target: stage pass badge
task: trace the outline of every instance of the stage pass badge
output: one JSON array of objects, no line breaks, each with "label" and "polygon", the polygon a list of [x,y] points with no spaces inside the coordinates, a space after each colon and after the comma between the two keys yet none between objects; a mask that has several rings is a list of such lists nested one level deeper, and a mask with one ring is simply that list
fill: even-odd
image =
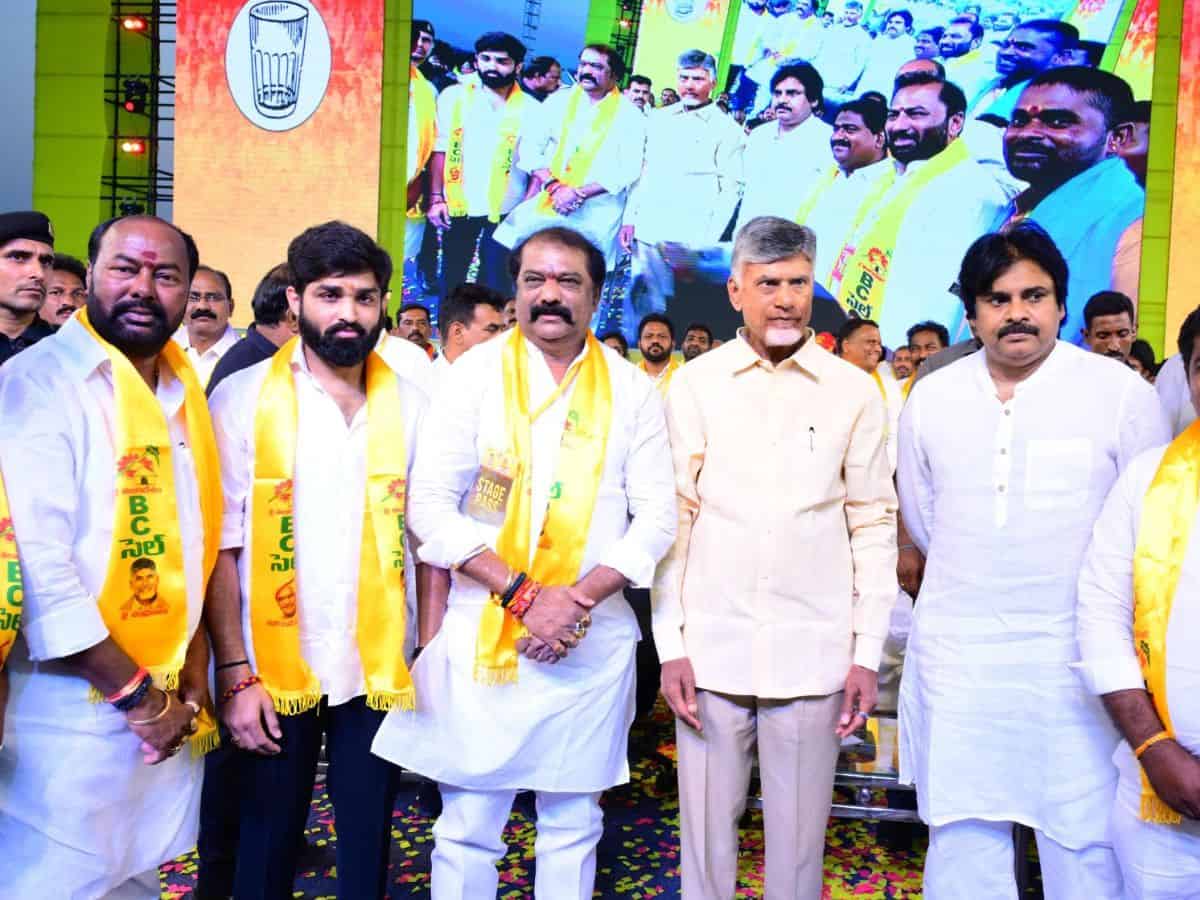
[{"label": "stage pass badge", "polygon": [[519,465],[515,459],[506,453],[490,450],[485,455],[472,486],[465,510],[467,514],[478,521],[489,525],[500,526],[504,521],[510,496]]}]

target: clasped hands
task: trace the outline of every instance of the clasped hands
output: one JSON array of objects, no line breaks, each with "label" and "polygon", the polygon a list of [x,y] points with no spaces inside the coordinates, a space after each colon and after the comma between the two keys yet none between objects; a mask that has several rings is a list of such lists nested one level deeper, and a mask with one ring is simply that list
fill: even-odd
[{"label": "clasped hands", "polygon": [[527,658],[538,662],[555,663],[579,645],[591,623],[590,612],[596,602],[575,586],[544,586],[522,620],[530,634],[517,642],[517,651]]},{"label": "clasped hands", "polygon": [[154,688],[148,692],[144,701],[125,715],[131,731],[142,741],[140,747],[146,765],[156,765],[177,754],[186,740],[198,730],[197,718],[203,705],[207,704],[207,688],[197,691],[190,691],[182,685],[178,692],[161,690]]}]

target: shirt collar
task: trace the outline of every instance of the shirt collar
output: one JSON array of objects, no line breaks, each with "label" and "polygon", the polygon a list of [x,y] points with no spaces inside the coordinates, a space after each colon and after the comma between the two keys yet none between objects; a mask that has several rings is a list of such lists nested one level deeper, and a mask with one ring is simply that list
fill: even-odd
[{"label": "shirt collar", "polygon": [[738,328],[736,339],[731,343],[735,349],[731,356],[731,366],[732,374],[736,375],[758,366],[773,372],[793,365],[819,382],[828,362],[828,353],[817,343],[813,328],[806,328],[806,337],[804,343],[789,357],[777,365],[763,358],[751,347],[746,338],[746,328]]},{"label": "shirt collar", "polygon": [[[102,345],[91,336],[74,315],[58,331],[50,340],[60,340],[67,353],[61,355],[63,364],[81,379],[85,379],[94,373],[99,373],[110,385],[112,381],[111,364],[107,353]],[[166,364],[160,355],[158,361],[158,385],[156,395],[168,417],[173,416],[185,402],[183,385]]]},{"label": "shirt collar", "polygon": [[199,356],[204,356],[210,353],[216,353],[221,356],[239,339],[236,330],[231,326],[227,325],[226,330],[218,340],[202,353],[195,351],[190,342],[190,336],[187,340],[184,346],[187,351],[195,353]]},{"label": "shirt collar", "polygon": [[[1070,354],[1070,349],[1064,349],[1064,343],[1059,339],[1048,356],[1038,368],[1031,375],[1014,385],[1014,397],[1031,390],[1035,390],[1044,382],[1054,383],[1054,373]],[[989,396],[996,398],[996,387],[987,364],[987,353],[984,348],[970,355],[976,359],[976,372],[985,393]]]}]

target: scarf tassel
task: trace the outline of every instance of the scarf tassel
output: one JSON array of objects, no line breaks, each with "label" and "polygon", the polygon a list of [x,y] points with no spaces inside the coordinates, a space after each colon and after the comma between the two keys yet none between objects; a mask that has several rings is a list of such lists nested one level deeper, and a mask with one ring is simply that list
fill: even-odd
[{"label": "scarf tassel", "polygon": [[518,683],[518,667],[514,664],[510,666],[489,666],[477,661],[474,668],[474,678],[477,683],[489,686],[498,686]]},{"label": "scarf tassel", "polygon": [[1140,819],[1148,823],[1166,825],[1180,825],[1183,817],[1158,797],[1143,770],[1141,774],[1142,789],[1140,801]]},{"label": "scarf tassel", "polygon": [[276,713],[287,716],[301,714],[317,707],[321,698],[319,690],[315,693],[308,691],[279,691],[266,687],[272,699]]},{"label": "scarf tassel", "polygon": [[415,688],[410,687],[395,691],[367,691],[366,702],[369,709],[387,712],[395,709],[406,712],[414,711],[416,706]]}]

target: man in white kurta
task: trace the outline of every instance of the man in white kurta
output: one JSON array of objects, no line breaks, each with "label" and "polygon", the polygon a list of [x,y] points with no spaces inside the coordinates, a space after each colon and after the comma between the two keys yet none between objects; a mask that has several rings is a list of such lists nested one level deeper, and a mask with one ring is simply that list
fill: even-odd
[{"label": "man in white kurta", "polygon": [[[195,846],[203,765],[188,749],[148,766],[140,748],[144,737],[131,729],[126,717],[107,703],[89,701],[89,681],[81,676],[80,657],[109,642],[133,672],[134,667],[111,639],[97,602],[104,586],[114,534],[115,410],[112,362],[76,316],[58,331],[5,365],[0,383],[1,444],[11,514],[17,531],[25,589],[22,631],[7,664],[11,685],[0,763],[0,841],[5,849],[0,895],[17,898],[158,898],[158,866]],[[185,254],[165,223],[139,216],[111,227],[102,239],[89,276],[89,288],[104,300],[88,302],[94,323],[98,301],[108,308],[116,294],[107,272],[115,248],[133,256],[122,264],[136,268],[143,286],[130,292],[154,290],[167,315],[182,320],[189,272],[168,268]],[[176,452],[171,453],[187,600],[187,634],[194,637],[203,609],[203,526],[182,382],[160,360],[155,394]],[[207,696],[205,667],[201,660],[192,685]],[[142,249],[162,255],[155,262],[141,256]]]},{"label": "man in white kurta", "polygon": [[1171,426],[1173,437],[1181,434],[1196,417],[1196,412],[1190,401],[1190,392],[1181,354],[1177,353],[1165,359],[1155,379],[1155,388]]},{"label": "man in white kurta", "polygon": [[876,91],[887,97],[891,97],[895,77],[899,66],[915,58],[915,43],[912,35],[912,15],[907,9],[893,10],[887,17],[883,30],[872,43],[867,54],[867,62],[857,87],[859,96],[868,91]]},{"label": "man in white kurta", "polygon": [[[1102,698],[1123,736],[1112,757],[1120,774],[1111,816],[1110,830],[1128,900],[1192,900],[1200,896],[1200,796],[1196,788],[1200,765],[1200,716],[1196,700],[1200,686],[1200,670],[1195,663],[1195,647],[1200,635],[1200,523],[1193,510],[1190,539],[1182,550],[1181,565],[1166,623],[1165,656],[1166,701],[1173,735],[1167,740],[1160,739],[1165,726],[1157,710],[1159,699],[1150,697],[1135,642],[1134,561],[1142,531],[1147,496],[1168,448],[1157,447],[1135,458],[1114,486],[1095,525],[1079,581],[1078,632],[1082,674],[1089,689]],[[1183,815],[1177,824],[1142,820],[1143,768],[1156,790],[1177,785],[1184,790],[1158,796]],[[1194,344],[1200,325],[1200,313],[1192,312],[1184,326],[1189,344]],[[1195,348],[1189,348],[1193,386],[1197,384]],[[1172,548],[1152,545],[1145,549],[1168,558]]]},{"label": "man in white kurta", "polygon": [[897,479],[904,524],[927,561],[900,690],[900,778],[917,786],[920,815],[932,828],[925,870],[925,895],[929,900],[1015,898],[1011,822],[1036,830],[1046,898],[1120,898],[1120,883],[1105,830],[1116,774],[1109,760],[1117,737],[1098,701],[1086,691],[1071,666],[1078,660],[1074,629],[1078,572],[1096,516],[1112,483],[1135,455],[1167,438],[1166,424],[1150,387],[1124,366],[1055,339],[1065,306],[1066,263],[1042,230],[1022,225],[1007,235],[989,235],[973,245],[962,265],[963,302],[985,348],[924,378],[913,388],[902,415]]},{"label": "man in white kurta", "polygon": [[[578,84],[569,90],[560,90],[543,102],[535,129],[524,146],[522,166],[535,176],[525,199],[496,230],[495,240],[511,249],[536,231],[553,226],[567,227],[584,235],[604,253],[609,271],[614,267],[619,249],[617,238],[630,190],[643,171],[647,116],[617,90],[622,64],[619,57],[607,48],[589,47],[581,51]],[[575,164],[585,157],[592,158],[585,170],[568,179],[582,184],[568,183],[566,172],[553,170],[556,159]],[[603,108],[615,92],[616,113],[608,122]]]},{"label": "man in white kurta", "polygon": [[[602,256],[577,235],[546,232],[522,246],[517,292],[518,329],[464,353],[445,375],[423,431],[410,496],[410,526],[421,541],[422,561],[454,572],[443,628],[421,652],[413,671],[417,689],[416,713],[390,713],[375,741],[374,752],[440,783],[445,809],[435,826],[432,889],[438,899],[495,897],[498,876],[495,865],[505,852],[502,831],[518,788],[537,791],[538,819],[536,897],[551,900],[592,897],[596,845],[603,828],[598,793],[629,778],[625,741],[634,713],[634,654],[639,635],[635,617],[620,591],[627,584],[649,588],[656,564],[674,540],[675,520],[671,465],[662,403],[648,378],[593,339],[582,341],[598,298]],[[611,383],[612,409],[605,454],[598,462],[599,487],[582,557],[577,585],[557,592],[596,593],[590,632],[557,664],[519,657],[515,683],[491,684],[475,680],[476,648],[484,607],[503,591],[513,571],[526,571],[526,560],[500,560],[493,551],[501,528],[472,516],[472,486],[492,452],[508,447],[503,362],[511,344],[520,341],[528,357],[528,408],[551,403],[531,426],[528,468],[531,492],[530,547],[537,547],[549,500],[556,495],[556,460],[576,388],[573,379],[560,394],[556,388],[571,362],[599,352]],[[543,591],[524,620],[534,634],[533,613],[550,599]],[[550,311],[569,309],[573,323]]]},{"label": "man in white kurta", "polygon": [[648,312],[665,312],[668,296],[675,294],[673,274],[658,247],[668,242],[690,248],[715,247],[729,224],[740,195],[743,178],[742,151],[745,135],[735,121],[710,99],[716,78],[716,61],[709,53],[688,50],[679,58],[678,87],[682,102],[649,112],[644,170],[629,199],[620,236],[622,248],[632,251],[634,287],[628,292],[633,303],[629,318],[639,319]]},{"label": "man in white kurta", "polygon": [[842,21],[825,31],[818,58],[812,61],[825,80],[825,95],[829,100],[839,103],[849,100],[858,93],[854,88],[860,78],[869,59],[873,45],[872,37],[861,25],[863,7],[859,0],[849,0],[844,4]]}]

